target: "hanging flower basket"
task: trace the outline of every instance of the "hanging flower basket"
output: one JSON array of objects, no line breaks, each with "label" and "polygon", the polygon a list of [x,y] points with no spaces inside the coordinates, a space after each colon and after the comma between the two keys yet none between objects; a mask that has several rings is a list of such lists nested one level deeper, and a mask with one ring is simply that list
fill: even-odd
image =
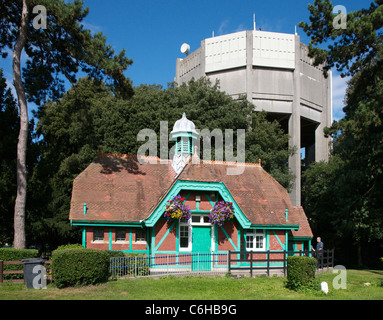
[{"label": "hanging flower basket", "polygon": [[223,222],[230,220],[234,218],[234,210],[232,202],[218,201],[220,202],[215,203],[214,207],[211,210],[209,214],[209,222],[212,224],[218,224],[216,225],[221,226],[225,223]]},{"label": "hanging flower basket", "polygon": [[168,201],[168,203],[166,206],[165,210],[164,217],[168,218],[168,220],[173,219],[177,219],[179,220],[184,219],[187,221],[190,219],[191,215],[191,211],[189,207],[182,202],[186,199],[184,198],[183,198],[179,195],[176,196],[172,198],[174,199]]}]

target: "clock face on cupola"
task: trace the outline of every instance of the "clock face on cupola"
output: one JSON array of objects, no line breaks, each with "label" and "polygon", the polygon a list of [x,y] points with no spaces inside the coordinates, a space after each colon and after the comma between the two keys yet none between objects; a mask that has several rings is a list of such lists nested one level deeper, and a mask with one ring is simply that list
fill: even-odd
[{"label": "clock face on cupola", "polygon": [[182,170],[191,157],[193,153],[194,145],[194,141],[198,138],[198,134],[192,121],[188,120],[185,113],[183,113],[182,118],[176,121],[173,128],[171,135],[172,139],[176,141],[175,151],[172,163],[172,167],[178,175]]}]

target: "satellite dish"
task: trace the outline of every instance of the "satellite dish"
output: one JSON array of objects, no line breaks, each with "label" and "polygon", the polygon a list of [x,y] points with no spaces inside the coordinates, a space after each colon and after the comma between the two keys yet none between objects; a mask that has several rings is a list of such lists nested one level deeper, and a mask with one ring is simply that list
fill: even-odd
[{"label": "satellite dish", "polygon": [[190,50],[190,45],[186,43],[183,43],[181,46],[180,50],[183,54],[188,55],[188,54]]}]

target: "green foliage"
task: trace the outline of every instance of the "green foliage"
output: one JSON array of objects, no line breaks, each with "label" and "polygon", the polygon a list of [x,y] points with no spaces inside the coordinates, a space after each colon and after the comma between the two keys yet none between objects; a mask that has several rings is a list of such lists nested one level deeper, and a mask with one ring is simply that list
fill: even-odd
[{"label": "green foliage", "polygon": [[251,129],[246,132],[246,162],[255,163],[260,159],[263,168],[270,174],[283,186],[289,191],[290,191],[294,176],[289,170],[286,164],[286,160],[296,152],[296,147],[288,147],[289,135],[285,134],[280,124],[275,119],[273,122],[266,120],[267,113],[263,111],[261,112],[255,112],[251,113],[252,122],[251,125]]},{"label": "green foliage", "polygon": [[315,276],[317,265],[317,260],[314,258],[294,256],[288,256],[287,259],[287,278],[286,287],[293,290],[312,289],[318,289],[318,283],[316,280]]},{"label": "green foliage", "polygon": [[[269,172],[285,187],[289,186],[292,176],[288,169],[286,162],[292,150],[288,150],[288,135],[284,134],[279,123],[267,121],[265,113],[251,113],[254,107],[245,99],[236,101],[224,92],[219,91],[218,84],[213,84],[207,79],[193,80],[178,87],[171,85],[166,89],[156,85],[141,85],[135,89],[135,95],[129,100],[124,100],[115,96],[109,87],[103,83],[87,78],[82,78],[57,102],[50,101],[40,107],[37,113],[37,132],[40,137],[39,145],[41,157],[29,181],[30,187],[29,202],[29,239],[36,242],[51,243],[52,248],[64,242],[79,242],[81,238],[78,229],[71,229],[68,220],[73,179],[97,157],[99,147],[104,152],[131,154],[137,154],[137,150],[144,142],[136,140],[140,130],[147,128],[153,129],[157,133],[158,141],[157,156],[161,155],[160,142],[160,121],[167,121],[169,134],[175,122],[186,112],[188,118],[192,120],[199,129],[219,130],[233,129],[235,135],[238,129],[246,129],[246,161],[258,163],[258,159],[262,157],[262,166]],[[212,159],[215,159],[214,144],[212,142]],[[167,147],[172,148],[173,142],[169,141]],[[165,157],[172,158],[172,154],[165,153]],[[236,150],[236,138],[234,138],[234,150]]]},{"label": "green foliage", "polygon": [[34,258],[38,257],[38,250],[32,249],[24,249],[4,248],[0,248],[0,260],[7,261],[17,261],[23,259],[30,258]]},{"label": "green foliage", "polygon": [[55,252],[66,249],[83,249],[83,246],[80,244],[68,244],[66,245],[62,245],[56,248],[53,252]]},{"label": "green foliage", "polygon": [[106,252],[109,256],[109,258],[118,257],[124,257],[126,256],[124,252],[119,250],[104,250],[104,252]]},{"label": "green foliage", "polygon": [[[301,21],[299,25],[311,39],[309,46],[309,55],[315,57],[315,64],[326,63],[325,70],[329,70],[335,66],[344,75],[354,75],[359,71],[364,69],[377,60],[381,64],[382,50],[382,33],[377,31],[383,27],[383,9],[381,0],[377,0],[370,4],[369,8],[348,12],[347,17],[346,29],[339,28],[339,29],[334,28],[333,22],[338,13],[333,13],[333,3],[329,0],[315,0],[313,4],[309,4],[308,8],[310,12],[310,24]],[[331,42],[327,50],[317,46],[327,42]]]},{"label": "green foliage", "polygon": [[[237,150],[237,144],[236,133],[238,129],[245,129],[245,162],[257,163],[260,157],[262,161],[262,166],[279,182],[286,188],[289,188],[294,176],[288,169],[287,163],[288,157],[297,151],[293,148],[288,148],[288,135],[284,133],[278,121],[271,122],[266,119],[266,112],[254,112],[255,106],[250,103],[243,97],[235,101],[229,95],[219,90],[219,82],[213,83],[207,78],[201,78],[197,80],[192,79],[188,83],[184,83],[179,86],[170,85],[166,90],[160,86],[152,85],[153,86],[142,85],[135,89],[135,94],[132,99],[134,105],[137,105],[137,113],[131,115],[132,119],[131,129],[136,135],[142,128],[150,128],[155,130],[159,139],[159,127],[160,121],[168,120],[168,131],[170,132],[174,124],[181,116],[184,111],[188,118],[194,122],[197,128],[201,130],[206,129],[210,130],[219,129],[224,133],[226,129],[232,129],[234,133],[234,141],[233,150]],[[215,159],[214,141],[212,144],[211,160]],[[200,157],[206,159],[203,155],[203,144],[201,141]],[[140,143],[132,150],[135,154]],[[171,153],[168,158],[173,158]],[[170,141],[169,147],[173,146]],[[157,153],[160,154],[160,148]]]},{"label": "green foliage", "polygon": [[52,258],[52,262],[54,277],[54,283],[58,288],[62,288],[70,286],[76,286],[93,285],[107,281],[109,274],[109,255],[104,251],[93,249],[86,249],[70,248],[57,251],[54,252]]},{"label": "green foliage", "polygon": [[[30,234],[29,239],[45,243],[51,243],[52,248],[64,242],[80,242],[80,231],[75,228],[71,228],[68,222],[68,216],[73,179],[97,157],[99,147],[106,152],[127,153],[126,146],[132,141],[136,143],[134,135],[130,135],[128,102],[115,97],[107,86],[87,78],[83,78],[65,94],[61,100],[55,103],[51,101],[42,106],[37,113],[38,120],[37,133],[43,138],[39,143],[41,155],[40,161],[34,169],[33,174],[29,182],[31,186],[30,198],[34,199],[28,209],[32,211],[29,227],[34,230]],[[34,239],[34,235],[38,235],[38,239]]]},{"label": "green foliage", "polygon": [[[25,67],[21,70],[18,63],[13,64],[15,79],[15,85],[20,104],[20,114],[23,121],[19,121],[21,134],[18,140],[19,151],[17,155],[18,165],[18,200],[15,207],[15,227],[20,230],[15,235],[21,237],[16,246],[24,246],[24,228],[25,224],[28,241],[34,243],[39,242],[45,245],[51,238],[56,246],[58,239],[75,240],[62,211],[68,211],[68,202],[61,189],[56,197],[47,198],[46,194],[51,194],[53,184],[60,184],[59,177],[51,177],[52,170],[56,171],[58,167],[49,167],[51,163],[40,166],[38,174],[24,162],[28,149],[27,161],[32,155],[36,162],[45,150],[40,150],[40,154],[35,154],[33,148],[27,148],[28,129],[26,100],[39,105],[48,101],[56,101],[61,98],[65,90],[65,79],[74,85],[79,71],[86,74],[96,82],[104,82],[106,87],[117,97],[123,100],[131,97],[133,93],[132,83],[123,73],[133,61],[125,56],[125,49],[116,54],[101,32],[93,35],[90,30],[84,28],[83,20],[89,14],[89,9],[83,7],[83,1],[45,0],[18,1],[2,0],[0,6],[0,54],[4,59],[12,49],[16,58],[23,50]],[[15,183],[10,183],[4,194],[6,200],[0,199],[0,207],[5,201],[6,223],[2,224],[7,230],[0,241],[9,241],[9,203],[15,199]],[[40,29],[33,26],[33,9],[37,4],[46,8],[46,28]],[[89,159],[89,149],[84,146],[85,150],[67,161],[66,166],[75,166],[85,158]],[[16,172],[11,176],[12,169],[16,166],[16,160],[14,156],[4,172],[9,181],[15,181]],[[48,203],[52,198],[55,202],[53,208],[61,207],[54,219],[43,217],[52,213]],[[18,130],[14,130],[9,136],[9,143],[14,143],[14,136]],[[13,126],[14,119],[8,117],[7,130]],[[32,145],[38,148],[46,145],[43,140]],[[55,189],[67,187],[68,179],[64,184]],[[75,152],[67,149],[66,157]],[[0,195],[2,190],[2,178],[0,174]],[[29,177],[32,173],[39,175],[39,178]],[[26,185],[30,180],[34,181],[33,186]],[[38,217],[41,212],[47,210],[42,214],[41,221]],[[5,164],[0,161],[0,169]],[[31,219],[25,223],[25,217]],[[20,26],[21,21],[26,28]],[[22,11],[25,15],[22,20]],[[27,200],[26,207],[27,213],[24,204]],[[13,155],[12,151],[6,151]]]},{"label": "green foliage", "polygon": [[[60,0],[34,0],[28,1],[29,21],[27,39],[25,47],[26,65],[23,69],[24,86],[29,101],[33,101],[39,104],[49,99],[56,100],[64,93],[64,77],[71,82],[73,86],[76,82],[76,75],[80,70],[94,79],[99,81],[104,80],[118,97],[129,98],[133,93],[131,81],[123,75],[123,71],[134,62],[125,56],[125,49],[116,54],[110,45],[106,44],[106,38],[101,32],[92,35],[90,30],[84,28],[84,20],[89,12],[89,8],[84,8],[84,3],[78,0],[71,2]],[[1,31],[0,52],[3,57],[7,56],[7,47],[12,49],[17,38],[21,14],[21,1],[3,0],[1,9],[0,22],[3,27]],[[34,29],[33,24],[33,17],[32,10],[35,5],[45,6],[47,15],[46,24],[46,29]]]},{"label": "green foliage", "polygon": [[[37,258],[38,256],[38,250],[32,249],[24,249],[4,248],[0,248],[0,260],[7,261],[19,261],[23,259],[32,258]],[[13,270],[23,270],[23,265],[21,264],[19,265],[3,265],[4,271]],[[23,278],[23,274],[5,274],[3,275],[4,279],[21,279]]]},{"label": "green foliage", "polygon": [[0,68],[0,213],[0,244],[5,243],[12,243],[13,215],[15,196],[16,198],[16,149],[18,134],[19,120],[16,102],[12,96],[10,88],[7,89],[6,80],[3,76],[3,70]]},{"label": "green foliage", "polygon": [[[331,157],[327,163],[323,161],[311,164],[302,174],[302,200],[305,210],[309,215],[311,227],[316,234],[321,234],[322,238],[326,240],[328,246],[332,247],[337,238],[350,237],[352,232],[350,221],[347,213],[348,204],[344,197],[353,195],[353,184],[344,183],[348,177],[340,173],[344,170],[344,161],[337,155]],[[329,205],[329,199],[331,199],[331,205]]]},{"label": "green foliage", "polygon": [[[333,137],[333,159],[327,164],[315,164],[308,169],[304,176],[304,206],[309,217],[317,220],[328,221],[328,228],[323,224],[320,232],[332,233],[327,229],[331,228],[336,236],[345,238],[346,249],[353,243],[358,247],[358,264],[362,264],[362,243],[369,247],[382,248],[383,228],[383,218],[382,214],[383,200],[382,196],[383,190],[383,115],[381,111],[383,103],[383,74],[382,61],[383,47],[382,43],[383,9],[382,2],[377,0],[366,8],[347,13],[347,29],[335,29],[332,24],[336,14],[332,14],[333,6],[329,0],[315,0],[313,5],[309,4],[310,25],[301,21],[300,25],[311,38],[308,55],[315,57],[315,63],[325,63],[325,71],[335,66],[342,76],[352,76],[349,81],[345,99],[344,118],[333,123],[331,127],[325,129],[325,134]],[[318,46],[322,44],[328,44],[327,50]],[[373,261],[376,257],[366,254]],[[344,252],[343,248],[339,251]]]}]

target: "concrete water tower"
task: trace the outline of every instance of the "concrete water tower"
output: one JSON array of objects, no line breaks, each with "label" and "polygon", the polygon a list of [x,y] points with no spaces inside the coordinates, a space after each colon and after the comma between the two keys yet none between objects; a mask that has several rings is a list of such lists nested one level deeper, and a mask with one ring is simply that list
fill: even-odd
[{"label": "concrete water tower", "polygon": [[267,110],[269,119],[277,119],[290,137],[289,146],[296,146],[298,150],[297,154],[289,158],[289,167],[296,176],[290,196],[293,204],[299,206],[301,202],[301,155],[299,151],[304,148],[306,165],[313,161],[328,160],[329,154],[329,138],[325,138],[323,134],[323,128],[332,124],[332,108],[331,71],[327,79],[323,75],[322,66],[314,66],[312,59],[308,57],[308,47],[300,42],[300,37],[296,34],[290,34],[251,30],[213,37],[201,41],[201,47],[192,52],[187,51],[187,56],[176,61],[176,72],[175,81],[179,84],[189,81],[192,77],[196,79],[205,76],[211,79],[214,84],[216,78],[220,81],[220,89],[235,98],[241,95],[246,95],[247,99],[256,106],[255,111]]}]

